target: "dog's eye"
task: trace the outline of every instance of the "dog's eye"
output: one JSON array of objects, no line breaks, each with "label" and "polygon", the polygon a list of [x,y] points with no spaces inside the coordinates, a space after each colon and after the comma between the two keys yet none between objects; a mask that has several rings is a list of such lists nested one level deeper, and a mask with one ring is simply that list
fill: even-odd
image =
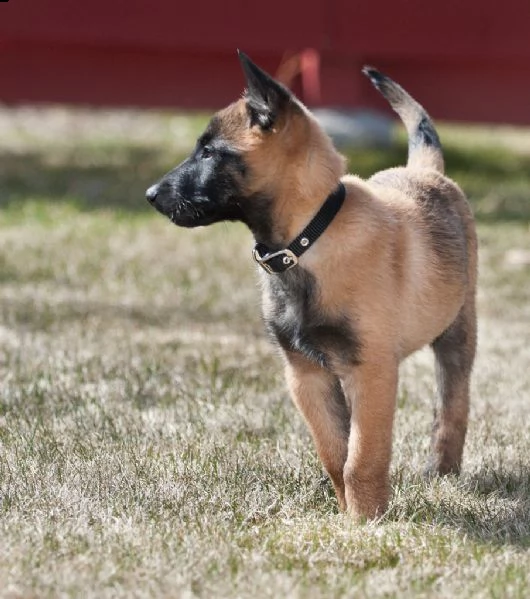
[{"label": "dog's eye", "polygon": [[213,154],[213,149],[211,146],[207,145],[202,148],[201,157],[205,159],[206,159],[210,158]]}]

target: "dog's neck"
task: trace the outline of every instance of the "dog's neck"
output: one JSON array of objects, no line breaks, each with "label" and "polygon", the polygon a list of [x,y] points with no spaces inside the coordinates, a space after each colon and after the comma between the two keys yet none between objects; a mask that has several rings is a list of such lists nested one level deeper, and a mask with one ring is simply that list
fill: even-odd
[{"label": "dog's neck", "polygon": [[280,184],[272,195],[264,197],[261,203],[262,210],[251,216],[247,222],[257,242],[264,244],[273,249],[280,249],[287,246],[310,222],[330,195],[336,190],[341,177],[344,173],[344,161],[341,155],[333,150],[332,161],[328,153],[327,161],[319,163],[312,161],[311,168],[302,170],[302,176],[296,177],[291,173],[285,173],[279,178]]}]

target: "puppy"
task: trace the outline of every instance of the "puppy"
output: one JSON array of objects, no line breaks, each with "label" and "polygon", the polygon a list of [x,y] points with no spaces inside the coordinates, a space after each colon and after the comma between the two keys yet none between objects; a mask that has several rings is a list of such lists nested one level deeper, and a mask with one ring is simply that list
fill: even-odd
[{"label": "puppy", "polygon": [[245,96],[214,115],[191,155],[147,191],[148,202],[177,225],[190,228],[227,220],[244,221],[255,237],[254,257],[262,269],[264,323],[282,349],[289,392],[308,425],[319,456],[332,481],[340,507],[357,519],[373,518],[383,513],[388,503],[392,432],[400,361],[428,343],[434,351],[438,389],[428,472],[440,474],[459,473],[468,418],[470,376],[476,345],[475,293],[477,261],[477,244],[472,214],[461,189],[443,174],[444,164],[439,138],[429,115],[399,85],[373,68],[365,67],[364,72],[397,112],[407,128],[409,143],[408,165],[379,172],[366,181],[345,173],[345,161],[311,114],[293,94],[258,67],[244,53],[239,54],[247,85]]}]

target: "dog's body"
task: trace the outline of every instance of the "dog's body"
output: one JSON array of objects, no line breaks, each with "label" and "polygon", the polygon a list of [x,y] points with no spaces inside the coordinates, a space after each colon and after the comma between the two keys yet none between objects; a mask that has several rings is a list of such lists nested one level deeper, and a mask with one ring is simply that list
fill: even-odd
[{"label": "dog's body", "polygon": [[308,224],[341,179],[347,193],[337,215],[296,266],[280,274],[263,274],[263,306],[265,322],[284,352],[289,391],[310,428],[319,455],[335,487],[340,506],[358,517],[374,517],[385,509],[388,499],[388,477],[399,362],[417,349],[431,343],[436,359],[439,396],[435,412],[430,472],[442,474],[459,471],[467,423],[470,376],[476,344],[475,294],[477,245],[472,216],[462,191],[443,174],[443,161],[438,136],[427,114],[401,87],[371,68],[364,70],[404,120],[409,134],[409,165],[380,172],[367,181],[344,174],[343,160],[308,111],[285,89],[241,55],[249,89],[245,97],[216,114],[191,157],[147,191],[149,200],[177,225],[194,226],[224,220],[241,220],[249,226],[257,241],[276,251],[287,246]]}]

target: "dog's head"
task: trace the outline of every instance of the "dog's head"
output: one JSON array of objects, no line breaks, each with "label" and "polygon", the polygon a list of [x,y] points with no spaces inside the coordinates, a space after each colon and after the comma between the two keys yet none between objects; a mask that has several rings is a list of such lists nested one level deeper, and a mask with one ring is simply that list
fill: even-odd
[{"label": "dog's head", "polygon": [[[330,141],[307,110],[289,90],[258,67],[244,53],[238,53],[248,86],[243,98],[215,114],[199,139],[191,155],[147,191],[147,200],[176,224],[185,227],[205,225],[224,220],[239,220],[244,222],[256,233],[270,229],[276,205],[285,199],[285,191],[293,198],[305,187],[315,194],[315,186],[326,185],[328,177],[322,177],[322,165],[327,165],[321,154],[339,157],[323,170],[342,171],[342,159],[333,149]],[[329,187],[333,189],[341,172],[334,172]]]}]

